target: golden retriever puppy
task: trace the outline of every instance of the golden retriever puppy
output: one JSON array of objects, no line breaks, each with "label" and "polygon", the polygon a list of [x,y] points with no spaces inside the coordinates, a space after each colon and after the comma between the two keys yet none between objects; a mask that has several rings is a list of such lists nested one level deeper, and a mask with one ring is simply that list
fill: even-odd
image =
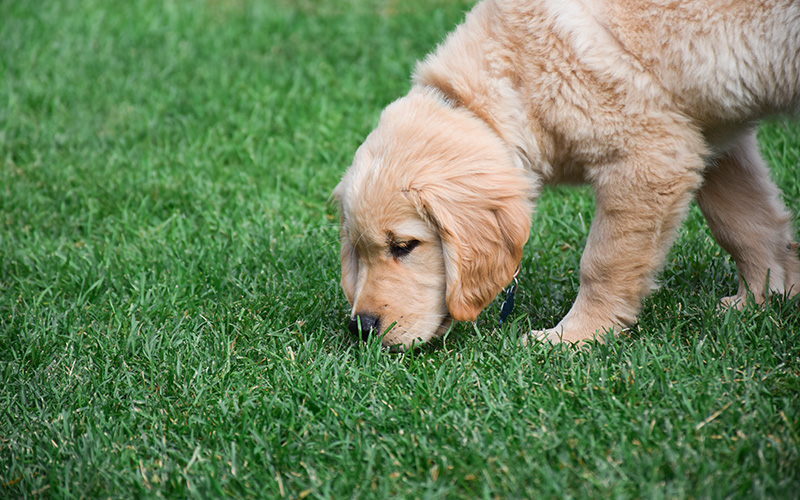
[{"label": "golden retriever puppy", "polygon": [[800,111],[800,2],[796,0],[483,0],[445,41],[416,68],[410,92],[383,110],[378,126],[366,139],[333,194],[341,207],[341,284],[352,307],[350,329],[355,332],[384,334],[382,344],[407,346],[444,334],[452,320],[472,321],[512,279],[529,233],[533,205],[543,184],[588,182],[596,194],[596,212],[581,261],[579,294],[570,311],[555,328],[530,334],[532,338],[578,343],[634,324],[642,299],[648,295],[692,199],[696,199],[718,243],[733,256],[740,275],[740,291],[723,303],[741,305],[749,293],[760,303],[771,293],[794,295],[800,290],[800,265],[789,216],[759,154],[753,130],[759,119],[770,114]]}]

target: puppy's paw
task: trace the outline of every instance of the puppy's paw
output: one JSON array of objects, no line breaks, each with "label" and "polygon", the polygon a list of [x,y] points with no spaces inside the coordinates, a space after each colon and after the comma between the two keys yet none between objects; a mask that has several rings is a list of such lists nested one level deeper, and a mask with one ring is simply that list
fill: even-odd
[{"label": "puppy's paw", "polygon": [[718,311],[723,312],[729,309],[740,311],[750,307],[759,307],[765,304],[773,297],[782,297],[787,296],[781,289],[776,291],[756,293],[749,291],[732,296],[722,298],[717,307]]},{"label": "puppy's paw", "polygon": [[625,330],[621,328],[591,330],[567,331],[560,325],[550,329],[533,331],[521,338],[521,344],[524,346],[548,342],[554,345],[562,344],[580,347],[586,346],[588,342],[597,341],[595,342],[604,343],[604,335],[611,332],[618,333]]},{"label": "puppy's paw", "polygon": [[532,331],[521,338],[521,344],[524,346],[548,342],[552,344],[558,344],[562,342],[563,335],[560,329],[550,329],[544,330]]},{"label": "puppy's paw", "polygon": [[717,311],[723,312],[729,309],[732,309],[740,311],[744,308],[746,303],[746,299],[740,295],[731,296],[722,298],[719,303],[717,307]]}]

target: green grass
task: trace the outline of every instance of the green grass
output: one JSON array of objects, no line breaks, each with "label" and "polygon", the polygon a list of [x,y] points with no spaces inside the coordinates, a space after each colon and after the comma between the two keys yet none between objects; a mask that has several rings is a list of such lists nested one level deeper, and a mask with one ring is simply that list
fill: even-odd
[{"label": "green grass", "polygon": [[[582,351],[544,346],[520,348],[516,338],[530,328],[552,326],[566,311],[576,293],[578,261],[593,209],[587,189],[550,189],[541,199],[523,264],[517,308],[508,326],[498,328],[496,302],[473,324],[460,324],[443,340],[405,356],[358,344],[346,331],[347,303],[338,286],[337,216],[327,197],[384,105],[406,92],[412,65],[461,20],[469,1],[275,1],[213,0],[104,2],[97,0],[0,2],[0,498],[13,498],[555,498],[793,498],[800,487],[800,314],[797,302],[776,301],[761,309],[718,314],[715,301],[736,289],[735,269],[711,239],[696,209],[692,211],[662,277],[662,288],[646,303],[638,326],[628,335]],[[800,213],[800,126],[776,121],[761,129],[762,146],[793,213]]]}]

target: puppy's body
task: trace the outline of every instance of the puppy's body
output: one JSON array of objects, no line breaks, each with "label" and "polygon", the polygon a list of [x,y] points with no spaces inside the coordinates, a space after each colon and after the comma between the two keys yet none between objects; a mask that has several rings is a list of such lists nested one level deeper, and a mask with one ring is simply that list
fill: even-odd
[{"label": "puppy's body", "polygon": [[[534,334],[575,343],[633,323],[643,298],[648,294],[690,201],[695,195],[717,241],[735,258],[742,279],[739,293],[725,302],[742,303],[748,288],[759,302],[771,291],[793,295],[800,289],[800,270],[788,216],[760,158],[754,138],[754,123],[766,114],[800,111],[800,1],[635,1],[545,0],[541,1],[487,0],[479,4],[435,52],[418,65],[410,93],[385,109],[378,126],[366,140],[336,191],[342,210],[342,284],[353,307],[353,316],[379,330],[396,323],[383,340],[386,345],[426,340],[445,331],[450,319],[472,320],[512,278],[529,231],[531,204],[542,184],[589,182],[596,192],[597,210],[581,262],[581,286],[574,307],[555,329]],[[394,242],[418,241],[408,253],[394,251]]]}]

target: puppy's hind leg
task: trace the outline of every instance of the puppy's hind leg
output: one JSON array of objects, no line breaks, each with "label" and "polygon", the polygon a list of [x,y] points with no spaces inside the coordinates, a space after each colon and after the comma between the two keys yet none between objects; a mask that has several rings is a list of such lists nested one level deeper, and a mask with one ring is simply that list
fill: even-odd
[{"label": "puppy's hind leg", "polygon": [[758,151],[755,130],[740,138],[706,173],[704,184],[698,193],[697,200],[715,239],[732,257],[737,267],[740,278],[738,294],[722,299],[722,305],[742,308],[749,290],[757,304],[763,303],[771,292],[791,296],[800,292],[800,264],[797,253],[797,245],[793,240],[791,218],[780,199],[779,190],[769,177],[767,168]]}]

